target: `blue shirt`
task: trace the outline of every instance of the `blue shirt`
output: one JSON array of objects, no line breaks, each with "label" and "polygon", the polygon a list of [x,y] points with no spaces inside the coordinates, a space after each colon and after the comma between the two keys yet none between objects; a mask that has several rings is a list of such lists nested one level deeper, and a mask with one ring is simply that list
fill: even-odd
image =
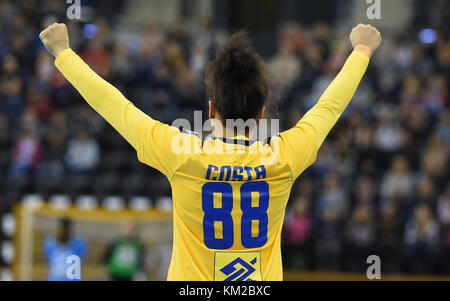
[{"label": "blue shirt", "polygon": [[44,252],[47,259],[49,263],[48,278],[49,281],[78,281],[82,279],[69,279],[67,276],[67,272],[70,267],[72,263],[67,263],[67,259],[71,256],[75,255],[81,259],[86,253],[87,249],[87,245],[84,239],[77,237],[71,238],[69,242],[65,245],[59,244],[54,237],[46,237],[44,241]]}]

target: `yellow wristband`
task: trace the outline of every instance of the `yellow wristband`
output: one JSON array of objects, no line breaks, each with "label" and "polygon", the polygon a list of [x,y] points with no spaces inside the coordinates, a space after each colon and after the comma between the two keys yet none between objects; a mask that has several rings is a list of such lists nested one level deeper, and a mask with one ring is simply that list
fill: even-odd
[{"label": "yellow wristband", "polygon": [[373,51],[369,46],[363,44],[359,44],[357,45],[356,45],[354,49],[358,51],[360,51],[368,55],[370,59],[371,55],[372,57]]}]

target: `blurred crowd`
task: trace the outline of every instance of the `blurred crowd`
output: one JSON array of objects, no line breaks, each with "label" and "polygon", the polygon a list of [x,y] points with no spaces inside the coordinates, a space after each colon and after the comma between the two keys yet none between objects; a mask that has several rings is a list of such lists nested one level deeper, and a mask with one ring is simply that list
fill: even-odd
[{"label": "blurred crowd", "polygon": [[[448,92],[450,73],[450,45],[448,38],[438,34],[439,38],[432,44],[421,43],[417,35],[394,38],[385,36],[383,45],[372,61],[367,74],[348,109],[319,152],[316,163],[299,179],[292,193],[284,231],[285,266],[292,269],[305,269],[363,271],[367,266],[366,259],[371,254],[380,256],[383,271],[394,273],[450,273],[449,257],[450,253],[450,115]],[[311,32],[302,34],[300,28],[293,29],[289,39],[298,43],[293,51],[292,42],[281,41],[279,53],[268,62],[274,72],[277,95],[292,97],[289,104],[282,96],[279,100],[290,114],[286,116],[292,125],[304,111],[315,103],[347,57],[348,49],[345,38],[334,37],[327,25],[318,23]]]},{"label": "blurred crowd", "polygon": [[[383,45],[374,58],[350,106],[320,150],[315,164],[305,172],[295,184],[288,207],[283,234],[284,266],[289,269],[362,271],[367,267],[366,257],[373,254],[381,256],[383,272],[450,273],[450,180],[448,171],[450,164],[450,114],[448,94],[449,81],[450,44],[447,37],[440,35],[438,30],[436,40],[429,44],[421,43],[416,32],[403,36],[385,37]],[[91,194],[100,196],[118,194],[125,196],[147,195],[153,198],[170,194],[170,186],[163,176],[139,163],[129,145],[91,109],[56,70],[50,57],[38,39],[38,34],[51,14],[64,20],[67,6],[61,1],[51,1],[52,5],[40,13],[35,1],[2,1],[0,8],[0,203],[14,202],[25,194],[39,193],[45,197],[63,193],[73,196]],[[181,26],[168,29],[149,24],[134,34],[126,32],[106,16],[100,16],[90,24],[75,22],[68,23],[72,47],[95,71],[122,91],[136,106],[156,119],[169,123],[180,116],[192,120],[194,111],[206,108],[204,69],[220,45],[226,40],[227,32],[205,21],[193,29]],[[292,21],[280,28],[277,40],[277,52],[265,58],[272,73],[270,103],[278,107],[283,130],[293,126],[306,111],[314,105],[342,66],[351,50],[346,33],[335,32],[330,25],[321,22],[307,29]]]}]

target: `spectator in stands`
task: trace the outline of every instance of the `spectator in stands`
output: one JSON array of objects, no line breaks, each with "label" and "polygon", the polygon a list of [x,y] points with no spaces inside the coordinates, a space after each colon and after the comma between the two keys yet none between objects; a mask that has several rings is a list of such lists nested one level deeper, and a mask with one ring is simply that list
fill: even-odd
[{"label": "spectator in stands", "polygon": [[297,197],[292,205],[293,208],[289,211],[285,220],[283,237],[285,237],[284,244],[285,255],[283,261],[288,269],[301,270],[310,269],[312,245],[312,225],[313,221],[309,211],[309,206],[308,199],[304,197]]},{"label": "spectator in stands", "polygon": [[345,250],[345,268],[348,270],[358,272],[363,271],[366,264],[366,260],[368,256],[372,255],[376,237],[375,238],[376,230],[373,215],[368,205],[358,204],[354,209],[350,220],[346,227],[345,240],[346,245]]},{"label": "spectator in stands", "polygon": [[406,158],[399,156],[394,159],[391,165],[391,167],[387,172],[383,178],[381,183],[380,192],[382,197],[388,200],[401,199],[407,196],[411,193],[413,186],[413,177],[409,169],[409,164]]},{"label": "spectator in stands", "polygon": [[343,255],[342,251],[343,245],[343,224],[340,216],[335,207],[329,207],[323,209],[321,219],[316,226],[314,241],[314,267],[319,270],[332,270],[337,271],[341,269],[342,265],[341,259]]},{"label": "spectator in stands", "polygon": [[437,74],[433,74],[432,76],[428,78],[427,83],[426,91],[424,97],[423,95],[422,103],[425,109],[429,112],[434,115],[439,113],[445,106],[448,101],[448,93],[445,81],[441,75]]},{"label": "spectator in stands", "polygon": [[68,143],[67,150],[65,156],[65,160],[68,167],[69,172],[73,174],[77,174],[92,175],[100,161],[100,151],[99,146],[97,142],[87,131],[83,130],[79,130],[76,134]]},{"label": "spectator in stands", "polygon": [[438,219],[439,222],[445,227],[446,227],[450,226],[450,181],[446,182],[446,186],[445,190],[438,198],[436,209],[436,215]]},{"label": "spectator in stands", "polygon": [[324,177],[322,191],[318,196],[318,202],[316,208],[318,221],[317,228],[315,232],[315,264],[317,268],[322,269],[339,270],[341,267],[341,259],[343,247],[344,220],[348,212],[348,200],[345,192],[340,184],[340,178],[335,172],[331,172]]},{"label": "spectator in stands", "polygon": [[419,204],[415,209],[410,220],[406,223],[404,237],[405,249],[404,253],[406,262],[406,269],[411,272],[420,273],[429,273],[433,271],[436,257],[438,255],[440,228],[431,211],[429,206],[425,204]]},{"label": "spectator in stands", "polygon": [[42,159],[38,166],[38,175],[41,179],[45,179],[48,184],[55,186],[63,183],[66,175],[65,167],[63,163],[63,160],[66,147],[66,140],[65,131],[54,129],[50,132],[49,132],[44,142],[43,149],[43,154]]},{"label": "spectator in stands", "polygon": [[436,209],[436,215],[438,220],[442,226],[443,243],[443,251],[441,255],[441,261],[443,264],[442,271],[450,275],[450,263],[447,259],[450,255],[450,181],[448,181],[444,192],[438,198]]},{"label": "spectator in stands", "polygon": [[0,106],[0,112],[4,113],[12,117],[16,118],[20,117],[24,109],[25,105],[25,101],[22,94],[23,84],[22,80],[16,76],[7,76],[2,79],[0,87],[0,96],[2,100]]},{"label": "spectator in stands", "polygon": [[383,270],[387,273],[398,273],[400,270],[400,261],[402,241],[402,225],[400,219],[399,220],[398,206],[392,203],[386,203],[380,210],[380,217],[378,223],[376,238],[376,252],[383,260]]},{"label": "spectator in stands", "polygon": [[298,79],[302,71],[302,67],[301,62],[298,58],[294,53],[294,47],[293,43],[290,39],[286,39],[283,43],[280,44],[278,52],[268,63],[268,67],[274,75],[272,81],[272,85],[271,89],[273,90],[276,97],[271,100],[277,105],[281,100],[281,99],[292,86],[295,80]]},{"label": "spectator in stands", "polygon": [[325,220],[327,215],[333,212],[333,216],[335,214],[338,221],[342,220],[347,216],[349,204],[348,199],[346,193],[342,187],[340,179],[338,174],[334,172],[330,172],[323,180],[323,186],[322,193],[319,194],[317,207],[319,219]]},{"label": "spectator in stands", "polygon": [[344,181],[348,179],[352,174],[355,169],[356,163],[356,159],[355,152],[349,146],[351,135],[343,132],[337,136],[335,146],[334,144],[336,153],[334,155],[336,159],[333,168],[337,173],[341,175]]},{"label": "spectator in stands", "polygon": [[420,176],[419,177],[417,181],[416,179],[415,192],[413,198],[412,196],[413,202],[413,204],[417,204],[422,203],[427,204],[431,207],[434,208],[436,204],[437,197],[435,189],[435,185],[431,178],[428,175],[424,174]]},{"label": "spectator in stands", "polygon": [[450,145],[450,110],[446,110],[441,112],[439,122],[437,126],[436,133],[438,137],[442,140],[445,145]]},{"label": "spectator in stands", "polygon": [[377,197],[375,184],[369,176],[363,175],[356,180],[356,184],[353,190],[352,199],[353,197],[353,205],[364,205],[370,207],[376,205],[376,197]]},{"label": "spectator in stands", "polygon": [[387,167],[387,158],[389,158],[399,150],[401,146],[401,142],[403,131],[400,125],[399,121],[395,116],[395,111],[393,107],[384,106],[381,110],[378,117],[378,124],[375,130],[374,135],[374,147],[379,151],[378,162],[381,167]]},{"label": "spectator in stands", "polygon": [[[308,209],[304,218],[310,218],[313,243],[313,256],[305,258],[304,266],[326,269],[338,269],[345,239],[343,232],[353,233],[361,214],[359,207],[368,206],[374,212],[370,222],[376,222],[377,244],[384,271],[405,272],[399,258],[403,258],[402,235],[405,230],[409,241],[418,222],[413,213],[417,205],[425,202],[436,215],[436,220],[422,224],[437,224],[442,231],[437,243],[444,250],[450,250],[450,234],[447,210],[450,152],[450,114],[448,88],[450,84],[450,58],[447,19],[445,23],[435,28],[438,40],[432,45],[418,43],[415,30],[403,39],[387,37],[348,109],[320,150],[315,163],[298,181],[289,204],[294,209],[297,198],[307,199]],[[0,177],[17,184],[18,177],[31,181],[31,185],[17,185],[18,196],[39,193],[39,180],[43,178],[65,184],[71,180],[74,173],[84,179],[96,170],[100,159],[111,158],[110,149],[135,156],[125,142],[116,140],[111,128],[85,103],[55,68],[53,60],[44,52],[37,36],[43,25],[59,18],[66,18],[66,5],[61,1],[49,1],[44,11],[38,1],[21,1],[5,0],[0,2]],[[171,123],[177,117],[192,119],[192,108],[199,109],[205,103],[203,73],[210,56],[228,35],[226,27],[204,22],[196,26],[179,26],[164,28],[152,23],[141,27],[142,31],[132,35],[122,32],[123,27],[112,26],[117,20],[114,16],[122,5],[111,5],[109,1],[93,1],[92,21],[99,29],[95,39],[85,39],[82,22],[69,22],[72,48],[81,53],[93,68],[127,95],[136,106],[161,121]],[[307,29],[294,22],[288,22],[273,41],[255,44],[271,65],[273,81],[271,97],[280,109],[281,130],[294,126],[305,110],[315,104],[350,50],[333,24],[318,23]],[[109,179],[140,178],[135,191],[146,194],[161,194],[160,183],[168,184],[164,177],[137,165],[108,169]],[[110,184],[94,192],[98,194],[115,191],[124,193],[121,185]],[[0,183],[0,203],[12,189]],[[449,253],[443,253],[438,257],[441,267],[449,262]],[[418,254],[417,242],[407,246],[408,254]],[[355,244],[347,244],[344,252],[354,252]],[[90,129],[86,131],[68,132],[76,128]],[[292,258],[299,252],[291,251]]]},{"label": "spectator in stands", "polygon": [[326,176],[331,170],[334,165],[336,159],[334,155],[332,153],[332,146],[328,143],[325,141],[321,148],[319,149],[315,164],[311,167],[314,173],[318,176]]},{"label": "spectator in stands", "polygon": [[434,135],[429,138],[428,144],[424,152],[422,159],[421,169],[432,177],[436,180],[443,178],[446,172],[448,172],[449,156],[448,146],[446,147],[441,139],[438,136]]},{"label": "spectator in stands", "polygon": [[10,174],[12,178],[19,178],[24,176],[33,171],[36,166],[40,160],[42,155],[42,144],[34,128],[24,128],[21,134],[14,144],[14,151],[12,160],[10,168]]}]

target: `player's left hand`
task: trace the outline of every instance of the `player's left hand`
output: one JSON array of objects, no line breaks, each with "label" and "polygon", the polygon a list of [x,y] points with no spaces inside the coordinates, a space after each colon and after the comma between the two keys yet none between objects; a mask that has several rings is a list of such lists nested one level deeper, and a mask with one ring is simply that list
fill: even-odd
[{"label": "player's left hand", "polygon": [[63,51],[70,48],[69,43],[69,37],[67,27],[64,23],[54,23],[41,32],[39,36],[41,40],[49,52],[55,57],[56,57]]}]

